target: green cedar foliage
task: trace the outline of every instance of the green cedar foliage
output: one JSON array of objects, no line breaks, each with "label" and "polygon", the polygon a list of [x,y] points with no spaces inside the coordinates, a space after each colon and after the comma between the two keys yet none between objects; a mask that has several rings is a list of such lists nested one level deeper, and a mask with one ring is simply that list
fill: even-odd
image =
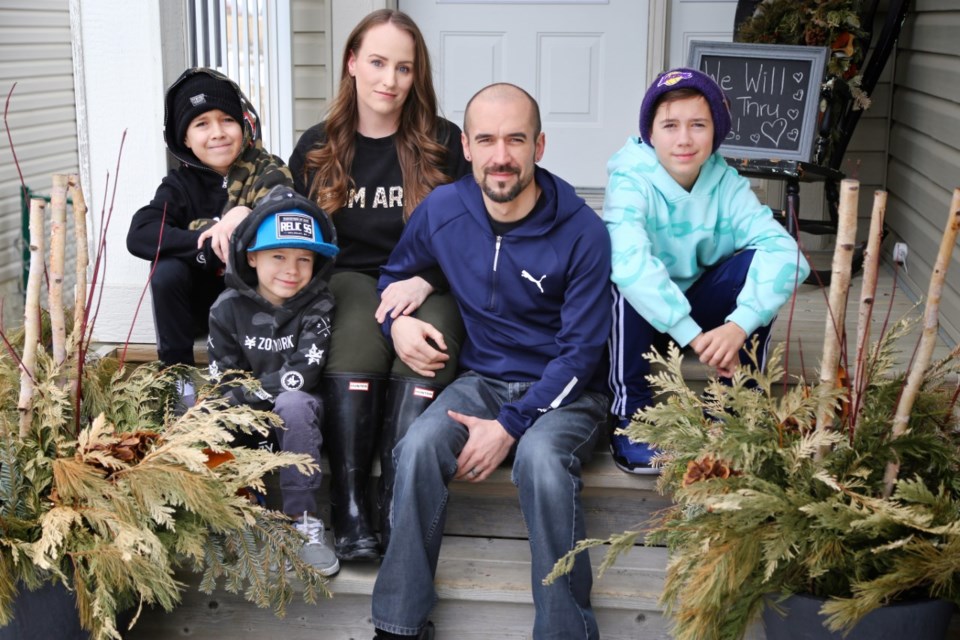
[{"label": "green cedar foliage", "polygon": [[[265,432],[278,421],[276,414],[226,404],[217,388],[204,388],[194,408],[176,411],[177,381],[189,376],[200,383],[198,371],[184,367],[161,368],[158,362],[123,368],[114,358],[92,359],[82,368],[82,404],[76,416],[75,373],[54,366],[46,350],[39,350],[29,437],[18,439],[19,371],[12,357],[0,358],[0,621],[0,626],[10,623],[12,602],[21,585],[33,589],[46,580],[59,580],[75,593],[82,624],[98,639],[121,638],[115,624],[117,611],[154,604],[169,611],[179,602],[183,586],[174,577],[178,567],[202,573],[201,589],[207,593],[220,586],[282,616],[293,595],[293,579],[307,602],[330,596],[324,577],[297,557],[303,539],[283,515],[268,511],[246,497],[248,487],[264,492],[263,475],[289,465],[307,473],[317,468],[307,456],[231,446],[235,432]],[[257,384],[233,378],[231,384]],[[289,565],[292,571],[275,570]]]},{"label": "green cedar foliage", "polygon": [[[634,440],[653,443],[661,450],[659,489],[676,500],[645,532],[627,532],[604,540],[586,540],[556,567],[548,581],[570,569],[573,554],[593,546],[610,544],[601,572],[645,534],[647,544],[666,544],[670,551],[662,599],[678,640],[739,640],[770,594],[809,593],[829,599],[823,609],[831,629],[849,629],[868,611],[894,601],[916,597],[945,598],[960,603],[960,450],[956,402],[958,363],[956,355],[930,366],[904,437],[890,441],[891,422],[905,377],[892,374],[893,343],[906,330],[903,322],[886,334],[865,364],[871,376],[854,429],[845,408],[846,390],[799,384],[783,391],[782,344],[773,351],[766,373],[741,368],[727,387],[713,379],[702,396],[689,389],[681,374],[681,353],[673,346],[666,357],[653,353],[645,356],[661,369],[650,378],[661,402],[638,413],[625,432]],[[822,398],[843,418],[836,430],[816,429],[815,417]],[[882,498],[884,468],[892,458],[901,461],[900,479],[891,498]]]}]

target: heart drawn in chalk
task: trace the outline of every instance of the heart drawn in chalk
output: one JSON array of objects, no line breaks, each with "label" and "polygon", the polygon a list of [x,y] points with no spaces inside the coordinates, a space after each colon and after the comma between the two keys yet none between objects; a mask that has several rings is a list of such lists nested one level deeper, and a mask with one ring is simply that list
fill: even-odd
[{"label": "heart drawn in chalk", "polygon": [[787,137],[791,142],[796,142],[798,138],[799,134],[799,130],[795,128],[786,133]]},{"label": "heart drawn in chalk", "polygon": [[792,120],[796,120],[799,116],[799,110],[797,109],[789,109],[787,112],[788,117]]},{"label": "heart drawn in chalk", "polygon": [[755,133],[750,135],[750,140],[755,144],[759,143],[760,138],[760,134]]},{"label": "heart drawn in chalk", "polygon": [[761,134],[771,140],[775,146],[779,144],[780,139],[784,133],[787,127],[787,120],[779,117],[778,120],[765,122],[761,125]]},{"label": "heart drawn in chalk", "polygon": [[792,96],[794,100],[799,101],[803,100],[804,95],[804,91],[805,90],[801,89],[796,92]]},{"label": "heart drawn in chalk", "polygon": [[803,73],[801,72],[797,72],[792,75],[793,80],[797,83],[801,83],[803,80]]}]

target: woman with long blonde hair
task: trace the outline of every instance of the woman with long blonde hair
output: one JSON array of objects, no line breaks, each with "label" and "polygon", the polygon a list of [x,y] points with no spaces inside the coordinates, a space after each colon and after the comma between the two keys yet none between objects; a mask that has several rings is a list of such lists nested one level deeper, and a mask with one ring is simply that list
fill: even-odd
[{"label": "woman with long blonde hair", "polygon": [[288,162],[298,191],[314,200],[333,217],[341,250],[329,285],[336,299],[330,347],[323,382],[325,444],[331,464],[332,521],[337,555],[342,561],[376,559],[380,551],[365,501],[372,459],[379,449],[381,464],[379,500],[382,549],[388,543],[393,471],[392,449],[409,425],[455,375],[463,329],[459,314],[441,273],[428,272],[385,290],[382,298],[395,314],[412,313],[440,330],[413,369],[397,357],[392,343],[384,336],[374,315],[382,303],[376,289],[380,266],[386,262],[415,206],[434,188],[471,172],[462,150],[460,128],[439,116],[426,44],[416,24],[403,12],[382,9],[366,16],[352,31],[345,46],[339,87],[325,120],[304,132]]}]

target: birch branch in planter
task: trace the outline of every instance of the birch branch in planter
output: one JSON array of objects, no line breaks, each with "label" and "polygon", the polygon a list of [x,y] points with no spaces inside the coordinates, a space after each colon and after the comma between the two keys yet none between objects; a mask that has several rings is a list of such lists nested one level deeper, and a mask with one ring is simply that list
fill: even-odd
[{"label": "birch branch in planter", "polygon": [[66,357],[66,341],[65,316],[63,302],[63,285],[65,264],[66,220],[68,177],[62,174],[55,174],[52,178],[52,185],[50,207],[51,212],[48,305],[50,316],[53,355],[55,365],[61,366]]},{"label": "birch branch in planter", "polygon": [[871,330],[870,326],[875,303],[879,269],[880,246],[882,239],[887,196],[885,191],[875,190],[868,238],[864,258],[858,321],[856,352],[857,356],[855,377],[852,383],[851,406],[851,415],[854,419],[858,414],[863,390],[869,372],[864,371]]},{"label": "birch branch in planter", "polygon": [[30,407],[34,388],[34,372],[36,363],[41,321],[39,304],[42,274],[44,270],[44,238],[43,223],[45,204],[43,199],[31,199],[30,204],[29,230],[30,242],[30,265],[26,292],[24,316],[24,343],[21,361],[21,380],[18,409],[20,415],[19,434],[21,439],[26,437],[31,423]]},{"label": "birch branch in planter", "polygon": [[86,295],[87,270],[89,263],[89,251],[86,221],[87,208],[78,175],[71,174],[68,181],[70,197],[73,203],[73,210],[76,256],[76,278],[73,327],[68,348],[71,353],[75,352],[83,341],[84,329],[84,314]]},{"label": "birch branch in planter", "polygon": [[[893,420],[892,431],[892,438],[898,438],[906,432],[912,408],[923,382],[937,339],[939,309],[943,285],[960,228],[960,187],[954,190],[946,226],[930,281],[923,319],[923,329],[915,360],[912,365]],[[899,472],[899,463],[891,460],[885,469],[884,482],[884,498],[891,496]]]},{"label": "birch branch in planter", "polygon": [[[838,228],[832,266],[823,352],[820,370],[820,382],[825,383],[824,388],[829,389],[835,387],[841,354],[841,337],[844,332],[846,307],[852,269],[851,265],[855,242],[859,188],[859,181],[846,179],[841,182],[838,216]],[[833,427],[832,403],[825,397],[819,406],[816,423],[818,429],[828,429]]]}]

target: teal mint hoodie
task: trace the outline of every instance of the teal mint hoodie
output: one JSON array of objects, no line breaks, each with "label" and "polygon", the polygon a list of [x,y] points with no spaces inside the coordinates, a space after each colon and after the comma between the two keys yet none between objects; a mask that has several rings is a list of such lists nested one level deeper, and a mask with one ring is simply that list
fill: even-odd
[{"label": "teal mint hoodie", "polygon": [[602,215],[612,241],[612,279],[628,302],[657,330],[668,334],[683,348],[703,330],[690,316],[691,307],[683,294],[707,269],[744,249],[756,250],[735,310],[725,319],[739,325],[748,335],[772,321],[779,310],[809,273],[809,267],[797,244],[750,189],[749,181],[728,165],[719,153],[713,153],[707,160],[690,192],[679,185],[660,164],[653,148],[632,137],[607,163],[609,178]]}]

